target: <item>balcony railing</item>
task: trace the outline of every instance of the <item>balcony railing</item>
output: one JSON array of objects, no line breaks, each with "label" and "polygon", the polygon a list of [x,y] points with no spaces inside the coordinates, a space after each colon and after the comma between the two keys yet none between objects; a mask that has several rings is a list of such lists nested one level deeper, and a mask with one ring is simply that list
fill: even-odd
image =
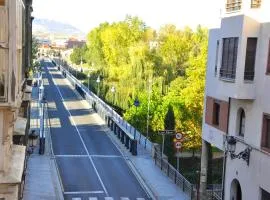
[{"label": "balcony railing", "polygon": [[229,79],[234,80],[235,79],[236,71],[234,68],[233,70],[223,69],[221,67],[220,72],[220,78],[225,79]]},{"label": "balcony railing", "polygon": [[235,1],[231,0],[227,0],[226,7],[226,11],[228,12],[239,11],[241,9],[242,5],[242,0],[237,0]]},{"label": "balcony railing", "polygon": [[254,79],[254,70],[250,71],[245,71],[244,74],[244,80],[251,81],[255,80]]},{"label": "balcony railing", "polygon": [[261,0],[251,0],[251,8],[260,8],[261,4]]}]

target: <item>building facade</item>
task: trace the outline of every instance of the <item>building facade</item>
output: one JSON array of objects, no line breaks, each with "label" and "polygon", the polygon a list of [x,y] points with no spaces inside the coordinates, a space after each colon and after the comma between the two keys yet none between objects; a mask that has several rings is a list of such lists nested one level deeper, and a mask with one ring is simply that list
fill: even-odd
[{"label": "building facade", "polygon": [[223,188],[223,199],[228,200],[270,200],[270,194],[270,90],[270,0],[226,0],[223,14],[222,14],[220,27],[209,31],[208,63],[207,67],[204,114],[203,125],[203,141],[201,171],[201,195],[203,195],[206,189],[207,174],[208,166],[207,167],[208,148],[213,145],[224,151]]},{"label": "building facade", "polygon": [[13,141],[19,131],[15,128],[26,124],[22,118],[26,116],[25,111],[29,101],[25,94],[26,82],[26,72],[30,66],[31,54],[31,37],[28,35],[31,34],[31,24],[32,0],[0,0],[0,200],[11,200],[20,199],[23,185],[25,161],[26,150],[24,142],[19,141],[15,145]]}]

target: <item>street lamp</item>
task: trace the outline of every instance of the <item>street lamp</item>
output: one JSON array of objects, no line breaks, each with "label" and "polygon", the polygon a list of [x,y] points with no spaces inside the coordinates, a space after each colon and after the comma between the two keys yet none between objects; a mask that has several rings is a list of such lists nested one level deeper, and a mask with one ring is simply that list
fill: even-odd
[{"label": "street lamp", "polygon": [[112,104],[114,105],[115,101],[115,94],[116,90],[114,86],[112,86],[111,91],[113,95],[113,100]]},{"label": "street lamp", "polygon": [[147,118],[147,134],[145,140],[145,149],[146,147],[146,142],[149,137],[149,117],[150,107],[151,93],[152,80],[150,79],[149,78],[148,93],[148,103]]},{"label": "street lamp", "polygon": [[99,83],[100,85],[100,77],[99,75],[96,81],[98,85],[98,89],[97,96],[99,97],[100,88]]},{"label": "street lamp", "polygon": [[242,151],[237,154],[235,154],[236,146],[237,141],[234,136],[227,136],[226,139],[227,144],[226,145],[226,151],[230,153],[230,156],[232,160],[236,158],[245,160],[247,163],[247,165],[249,165],[250,153],[252,149],[250,148],[252,147],[247,147],[246,149]]},{"label": "street lamp", "polygon": [[88,89],[89,91],[89,86],[90,82],[89,84],[90,80],[90,71],[87,75],[88,79]]},{"label": "street lamp", "polygon": [[[137,120],[138,122],[137,117],[137,107],[141,106],[140,105],[140,103],[137,96],[134,101],[134,105],[136,108],[135,117],[136,115],[136,126],[137,124]],[[134,139],[136,139],[136,131],[134,131]]]}]

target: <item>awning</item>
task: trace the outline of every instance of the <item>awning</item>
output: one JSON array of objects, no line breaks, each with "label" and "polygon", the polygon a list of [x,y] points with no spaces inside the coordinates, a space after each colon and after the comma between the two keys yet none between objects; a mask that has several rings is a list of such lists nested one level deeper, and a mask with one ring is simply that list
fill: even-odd
[{"label": "awning", "polygon": [[15,122],[13,135],[20,135],[24,136],[25,135],[25,131],[27,123],[27,119],[21,117],[17,117],[17,120]]}]

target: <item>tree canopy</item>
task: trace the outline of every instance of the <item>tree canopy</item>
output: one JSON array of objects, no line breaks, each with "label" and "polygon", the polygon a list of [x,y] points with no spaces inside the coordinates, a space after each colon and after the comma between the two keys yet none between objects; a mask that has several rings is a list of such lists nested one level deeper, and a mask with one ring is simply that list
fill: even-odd
[{"label": "tree canopy", "polygon": [[[185,138],[184,145],[184,149],[196,149],[200,148],[201,142],[201,131],[205,78],[206,61],[207,51],[208,31],[200,26],[195,30],[188,28],[182,30],[178,29],[173,25],[166,25],[158,31],[153,30],[137,17],[127,16],[125,20],[118,22],[101,24],[90,32],[87,37],[87,47],[79,49],[75,49],[71,57],[71,61],[78,64],[82,56],[84,62],[96,70],[91,76],[90,85],[93,90],[97,92],[97,85],[94,78],[101,76],[100,93],[101,97],[120,111],[124,118],[146,135],[147,127],[148,103],[149,105],[149,130],[151,140],[155,142],[161,142],[161,139],[157,132],[173,125],[175,130],[183,133]],[[141,103],[139,107],[134,107],[134,101],[137,97]],[[116,89],[114,94],[110,91],[113,86]],[[170,122],[167,120],[175,120]]]}]

